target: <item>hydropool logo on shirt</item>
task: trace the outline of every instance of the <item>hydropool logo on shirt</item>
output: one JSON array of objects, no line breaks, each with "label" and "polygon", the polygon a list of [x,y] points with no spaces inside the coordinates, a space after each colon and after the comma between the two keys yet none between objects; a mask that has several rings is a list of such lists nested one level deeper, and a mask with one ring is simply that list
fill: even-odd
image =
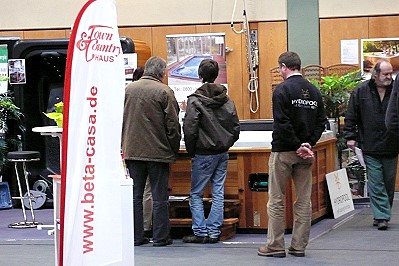
[{"label": "hydropool logo on shirt", "polygon": [[318,104],[317,101],[311,100],[298,99],[294,99],[292,100],[292,104],[294,107],[307,108],[313,109],[317,108]]},{"label": "hydropool logo on shirt", "polygon": [[309,90],[305,89],[307,90],[302,89],[302,94],[304,99],[306,99],[310,98],[310,95]]},{"label": "hydropool logo on shirt", "polygon": [[117,42],[120,42],[114,38],[119,36],[114,36],[113,32],[113,28],[109,26],[99,25],[93,25],[88,28],[87,32],[83,32],[80,34],[81,38],[76,44],[76,47],[81,51],[85,52],[86,61],[89,62],[93,60],[97,61],[108,62],[114,62],[115,58],[121,54],[121,48]]}]

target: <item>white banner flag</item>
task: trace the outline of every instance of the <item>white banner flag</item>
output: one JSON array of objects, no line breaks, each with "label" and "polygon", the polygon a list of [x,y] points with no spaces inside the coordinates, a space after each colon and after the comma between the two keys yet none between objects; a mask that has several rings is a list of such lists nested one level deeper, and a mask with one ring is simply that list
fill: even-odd
[{"label": "white banner flag", "polygon": [[115,0],[90,0],[83,6],[74,23],[68,49],[64,94],[64,115],[62,157],[63,158],[62,169],[60,256],[59,261],[60,265],[134,265],[133,261],[122,263],[122,241],[121,180],[125,178],[120,152],[125,85],[124,74],[123,53],[118,32]]}]

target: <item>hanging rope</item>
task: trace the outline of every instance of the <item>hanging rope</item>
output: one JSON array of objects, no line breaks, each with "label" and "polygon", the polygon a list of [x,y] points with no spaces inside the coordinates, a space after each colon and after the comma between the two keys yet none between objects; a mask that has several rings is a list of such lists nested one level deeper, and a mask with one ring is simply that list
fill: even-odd
[{"label": "hanging rope", "polygon": [[243,0],[244,7],[243,14],[243,20],[242,29],[238,31],[234,27],[234,16],[237,4],[237,0],[235,0],[232,14],[231,23],[231,28],[235,34],[244,34],[246,41],[247,63],[249,78],[248,86],[248,90],[250,94],[250,111],[255,114],[259,109],[258,83],[258,60],[259,62],[258,55],[258,50],[256,46],[252,45],[251,40],[251,35],[249,29],[249,25],[246,12],[245,0]]},{"label": "hanging rope", "polygon": [[213,15],[214,5],[214,0],[211,0],[211,11],[210,24],[210,28],[209,32],[212,32]]}]

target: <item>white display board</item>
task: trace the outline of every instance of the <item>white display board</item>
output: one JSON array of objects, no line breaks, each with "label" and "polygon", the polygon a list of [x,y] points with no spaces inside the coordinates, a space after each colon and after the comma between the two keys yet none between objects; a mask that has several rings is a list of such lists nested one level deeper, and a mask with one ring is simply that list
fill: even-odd
[{"label": "white display board", "polygon": [[354,210],[354,206],[348,180],[346,169],[342,169],[326,174],[326,178],[330,196],[334,217],[337,218]]}]

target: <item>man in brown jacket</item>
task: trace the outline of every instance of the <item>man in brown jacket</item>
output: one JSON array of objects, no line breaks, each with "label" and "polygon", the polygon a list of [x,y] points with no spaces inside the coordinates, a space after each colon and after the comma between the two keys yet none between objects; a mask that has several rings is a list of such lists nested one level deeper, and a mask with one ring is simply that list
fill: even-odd
[{"label": "man in brown jacket", "polygon": [[173,90],[161,82],[165,75],[166,63],[162,58],[154,56],[146,62],[143,77],[139,80],[131,83],[126,87],[122,135],[122,149],[127,167],[134,182],[133,190],[134,200],[134,244],[137,246],[149,243],[149,239],[144,237],[143,218],[143,194],[147,176],[150,180],[153,199],[153,246],[164,246],[172,244],[172,240],[169,235],[170,231],[168,204],[168,187],[169,163],[173,162],[180,147],[181,129],[178,116],[179,108]]}]

